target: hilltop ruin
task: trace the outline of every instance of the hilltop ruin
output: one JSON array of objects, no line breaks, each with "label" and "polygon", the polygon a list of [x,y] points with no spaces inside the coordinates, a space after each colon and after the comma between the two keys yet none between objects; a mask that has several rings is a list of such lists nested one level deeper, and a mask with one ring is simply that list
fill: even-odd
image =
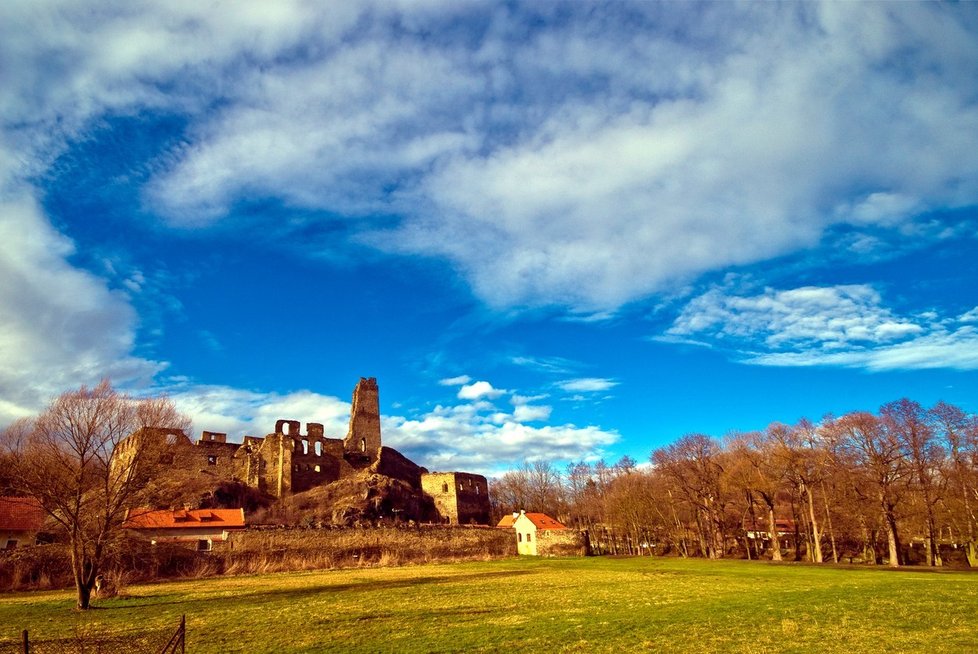
[{"label": "hilltop ruin", "polygon": [[448,524],[489,524],[489,504],[487,479],[481,475],[459,472],[431,472],[413,462],[394,449],[382,445],[378,386],[375,378],[361,378],[353,392],[351,414],[347,434],[343,439],[325,437],[323,424],[309,422],[303,434],[299,420],[276,420],[274,431],[262,437],[246,436],[241,444],[228,442],[226,433],[204,431],[195,443],[181,430],[162,427],[141,430],[120,443],[113,455],[113,466],[124,466],[131,461],[147,438],[164,445],[166,465],[174,472],[208,475],[217,480],[236,480],[269,495],[281,499],[319,487],[366,474],[374,474],[398,480],[430,498],[436,515],[425,517]]}]

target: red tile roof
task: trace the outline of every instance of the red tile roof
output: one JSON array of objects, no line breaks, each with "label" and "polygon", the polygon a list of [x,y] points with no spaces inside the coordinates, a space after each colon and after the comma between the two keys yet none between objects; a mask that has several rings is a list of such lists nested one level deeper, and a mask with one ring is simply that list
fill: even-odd
[{"label": "red tile roof", "polygon": [[0,497],[0,531],[13,531],[36,532],[42,529],[46,514],[39,501],[34,498],[12,497]]},{"label": "red tile roof", "polygon": [[526,513],[525,515],[538,529],[545,530],[563,530],[568,528],[565,525],[543,513]]},{"label": "red tile roof", "polygon": [[515,522],[521,515],[525,515],[538,530],[564,530],[568,528],[558,521],[543,513],[520,512],[522,513],[515,516],[511,515],[504,516],[496,526],[500,528],[510,528],[515,526]]},{"label": "red tile roof", "polygon": [[514,516],[513,514],[508,514],[503,516],[496,526],[498,528],[512,528],[514,524],[515,520],[518,515]]},{"label": "red tile roof", "polygon": [[151,510],[144,509],[131,511],[124,525],[128,529],[178,529],[200,527],[245,528],[244,509]]}]

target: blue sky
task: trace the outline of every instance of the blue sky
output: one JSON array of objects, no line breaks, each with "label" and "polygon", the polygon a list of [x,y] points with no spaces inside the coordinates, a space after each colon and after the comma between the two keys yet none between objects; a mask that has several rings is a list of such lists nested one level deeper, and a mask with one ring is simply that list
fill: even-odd
[{"label": "blue sky", "polygon": [[941,399],[978,412],[978,6],[967,3],[750,3],[164,2],[156,3],[11,1],[0,7],[0,425],[39,411],[54,394],[107,376],[125,391],[168,394],[204,429],[262,435],[280,418],[324,422],[332,436],[344,435],[351,390],[360,376],[378,377],[386,442],[432,469],[497,473],[523,460],[646,459],[651,450],[690,432],[724,433],[877,406],[905,396],[929,405]]}]

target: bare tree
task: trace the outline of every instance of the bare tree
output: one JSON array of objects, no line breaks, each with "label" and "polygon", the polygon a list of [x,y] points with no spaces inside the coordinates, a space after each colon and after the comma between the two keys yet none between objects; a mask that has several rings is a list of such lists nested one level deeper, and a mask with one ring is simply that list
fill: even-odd
[{"label": "bare tree", "polygon": [[939,445],[928,419],[928,415],[921,405],[906,398],[883,406],[880,412],[886,426],[901,443],[911,471],[912,490],[920,501],[924,515],[926,561],[929,566],[942,566],[942,560],[939,546],[936,519],[936,506],[943,494],[944,477],[943,466],[945,455],[944,449]]},{"label": "bare tree", "polygon": [[934,430],[950,453],[947,474],[949,491],[943,499],[950,510],[951,519],[959,534],[965,537],[965,554],[970,567],[978,567],[978,518],[975,511],[978,506],[978,419],[967,415],[958,407],[940,401],[929,412],[930,420]]},{"label": "bare tree", "polygon": [[911,469],[904,454],[902,443],[892,429],[888,429],[884,421],[870,413],[854,412],[839,418],[824,428],[835,441],[838,452],[846,458],[840,458],[840,464],[849,464],[853,466],[854,489],[858,491],[862,481],[872,489],[886,530],[889,554],[889,566],[899,566],[902,560],[897,514]]},{"label": "bare tree", "polygon": [[690,434],[680,438],[677,442],[653,452],[651,459],[656,469],[674,482],[679,492],[691,507],[699,539],[701,551],[709,558],[720,558],[724,555],[725,499],[722,486],[723,468],[723,453],[720,446],[715,440],[704,434]]},{"label": "bare tree", "polygon": [[[77,609],[89,609],[93,589],[110,544],[119,533],[128,511],[144,505],[145,493],[159,465],[166,442],[152,436],[152,427],[165,426],[169,432],[188,430],[191,421],[176,411],[172,403],[165,399],[136,399],[116,392],[106,380],[97,386],[64,393],[35,419],[19,421],[3,432],[0,443],[11,464],[11,484],[17,492],[37,498],[45,510],[66,532],[71,552],[71,566],[77,594]],[[125,464],[113,463],[113,453],[121,442],[135,432],[137,439],[130,442]]]}]

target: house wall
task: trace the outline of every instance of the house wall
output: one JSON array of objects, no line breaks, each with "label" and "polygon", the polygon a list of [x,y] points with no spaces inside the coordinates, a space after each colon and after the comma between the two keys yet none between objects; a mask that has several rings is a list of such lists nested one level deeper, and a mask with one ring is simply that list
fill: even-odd
[{"label": "house wall", "polygon": [[534,523],[524,515],[520,515],[515,521],[513,527],[516,534],[518,553],[522,555],[541,556],[584,556],[590,553],[589,546],[586,533],[570,529],[538,529]]},{"label": "house wall", "polygon": [[16,547],[20,547],[35,544],[36,540],[36,532],[28,532],[16,530],[0,530],[0,550],[5,549],[9,540],[16,541]]},{"label": "house wall", "polygon": [[519,555],[538,555],[537,546],[537,527],[528,519],[522,516],[514,525],[517,541],[517,550]]}]

